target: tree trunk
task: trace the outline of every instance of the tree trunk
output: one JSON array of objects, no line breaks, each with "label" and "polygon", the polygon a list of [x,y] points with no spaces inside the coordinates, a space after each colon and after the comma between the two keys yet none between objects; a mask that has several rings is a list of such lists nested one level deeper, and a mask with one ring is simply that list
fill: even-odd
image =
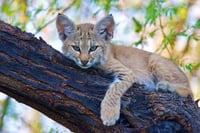
[{"label": "tree trunk", "polygon": [[141,85],[134,84],[122,98],[122,106],[120,118],[115,126],[107,127],[103,125],[100,119],[100,104],[110,83],[112,82],[113,77],[100,70],[92,68],[87,70],[83,70],[79,68],[71,62],[66,59],[61,53],[55,50],[41,39],[36,39],[33,34],[24,32],[1,21],[0,22],[0,91],[14,98],[19,101],[36,109],[73,131],[80,133],[88,133],[93,132],[97,133],[110,132],[122,132],[124,133],[131,132],[191,132],[196,133],[200,131],[200,111],[190,97],[185,98],[181,97],[174,93],[163,93],[150,91]]}]

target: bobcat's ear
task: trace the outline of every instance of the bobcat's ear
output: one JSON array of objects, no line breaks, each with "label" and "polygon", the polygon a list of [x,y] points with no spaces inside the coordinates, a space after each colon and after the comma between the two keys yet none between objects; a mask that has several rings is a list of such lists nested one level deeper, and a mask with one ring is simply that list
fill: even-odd
[{"label": "bobcat's ear", "polygon": [[97,23],[95,27],[98,35],[99,36],[105,40],[106,41],[110,41],[113,37],[114,26],[115,24],[112,14],[110,14],[108,15],[102,19]]},{"label": "bobcat's ear", "polygon": [[56,20],[56,25],[59,36],[60,39],[64,42],[68,37],[74,33],[75,28],[75,24],[66,16],[62,14],[58,14]]}]

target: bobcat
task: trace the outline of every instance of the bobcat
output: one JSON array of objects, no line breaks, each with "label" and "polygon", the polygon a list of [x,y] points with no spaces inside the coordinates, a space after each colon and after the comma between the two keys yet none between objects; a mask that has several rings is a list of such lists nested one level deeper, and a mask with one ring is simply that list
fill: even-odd
[{"label": "bobcat", "polygon": [[115,77],[114,82],[110,86],[106,93],[104,98],[101,103],[101,108],[100,113],[103,124],[109,126],[114,125],[119,118],[120,112],[120,99],[122,96],[134,82],[137,82],[145,84],[150,88],[153,88],[157,91],[165,91],[176,92],[182,96],[192,95],[187,78],[181,70],[171,61],[167,59],[156,54],[134,48],[130,47],[122,46],[118,46],[111,44],[111,40],[113,36],[113,32],[115,23],[112,15],[108,15],[102,19],[95,25],[88,23],[76,25],[66,16],[62,14],[58,14],[56,21],[56,26],[58,31],[59,37],[63,43],[62,51],[64,55],[68,58],[72,60],[80,67],[84,69],[91,67],[96,67],[105,70],[109,72],[114,73]]}]

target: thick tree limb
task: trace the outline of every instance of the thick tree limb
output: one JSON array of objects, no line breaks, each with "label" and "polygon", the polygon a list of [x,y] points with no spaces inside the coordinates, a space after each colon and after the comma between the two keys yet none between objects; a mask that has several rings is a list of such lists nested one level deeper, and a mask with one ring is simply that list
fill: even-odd
[{"label": "thick tree limb", "polygon": [[82,70],[69,61],[60,53],[49,46],[40,38],[39,40],[35,38],[33,34],[23,32],[19,29],[0,21],[0,91],[14,98],[19,101],[32,107],[40,111],[61,124],[75,132],[86,132],[84,133],[95,132],[99,133],[106,132],[160,132],[164,131],[169,132],[190,132],[197,133],[200,129],[200,111],[192,100],[191,98],[183,98],[174,93],[161,93],[149,91],[141,85],[135,85],[122,97],[122,107],[120,119],[116,125],[111,127],[107,127],[103,125],[100,119],[100,103],[103,98],[108,86],[112,81],[112,76],[104,73],[103,71],[94,69],[86,70]]}]

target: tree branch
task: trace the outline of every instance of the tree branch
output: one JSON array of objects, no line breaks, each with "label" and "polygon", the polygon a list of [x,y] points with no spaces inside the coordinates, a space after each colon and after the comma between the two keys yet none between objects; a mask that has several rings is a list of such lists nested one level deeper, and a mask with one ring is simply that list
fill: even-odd
[{"label": "tree branch", "polygon": [[94,69],[83,70],[79,68],[71,62],[66,59],[63,55],[49,46],[40,38],[39,40],[35,38],[33,34],[24,32],[1,21],[0,22],[0,91],[14,98],[19,101],[36,109],[75,132],[83,133],[96,132],[94,133],[111,132],[183,132],[192,132],[197,133],[200,129],[200,111],[190,97],[186,98],[181,97],[174,93],[160,93],[148,90],[148,89],[141,85],[134,84],[122,98],[122,107],[120,119],[115,126],[107,127],[103,125],[100,119],[100,104],[110,83],[112,82],[112,76],[100,70]]}]

